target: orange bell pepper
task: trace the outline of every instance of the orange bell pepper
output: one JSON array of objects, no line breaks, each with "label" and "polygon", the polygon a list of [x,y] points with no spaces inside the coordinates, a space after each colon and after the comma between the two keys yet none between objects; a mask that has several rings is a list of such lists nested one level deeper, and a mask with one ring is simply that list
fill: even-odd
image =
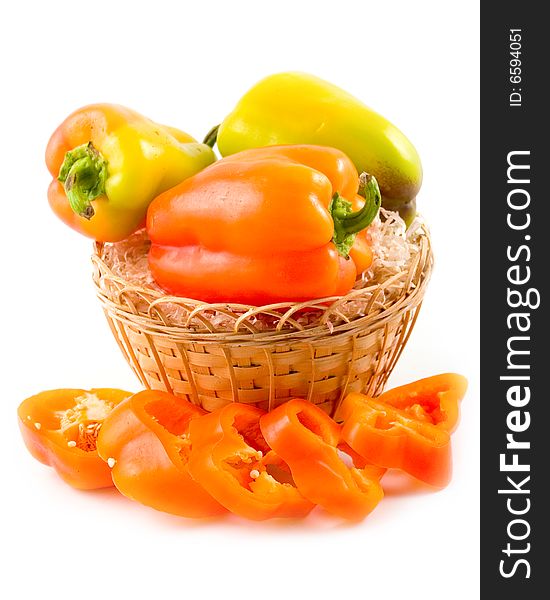
[{"label": "orange bell pepper", "polygon": [[380,194],[375,180],[371,177],[365,188],[366,200],[360,210],[352,212],[359,185],[357,172],[352,162],[341,152],[333,148],[303,145],[259,148],[238,153],[217,162],[156,198],[147,211],[147,230],[152,243],[149,258],[150,270],[158,284],[171,293],[212,302],[227,301],[260,304],[282,301],[299,301],[344,294],[352,288],[359,269],[364,270],[372,260],[372,253],[357,250],[359,266],[347,259],[358,233],[368,226],[376,215],[380,204]]},{"label": "orange bell pepper", "polygon": [[80,389],[62,389],[45,391],[24,400],[18,408],[18,420],[23,439],[31,455],[42,463],[53,467],[60,477],[68,484],[79,489],[93,489],[113,486],[109,466],[99,457],[96,447],[98,433],[106,418],[117,405],[132,394],[123,390],[98,388],[88,391]]},{"label": "orange bell pepper", "polygon": [[222,514],[226,510],[206,492],[201,485],[191,478],[187,466],[190,451],[189,426],[191,420],[201,416],[205,411],[185,400],[161,391],[147,390],[136,394],[118,406],[104,423],[97,441],[98,454],[112,467],[111,473],[114,484],[123,495],[158,510],[186,517],[206,517]]},{"label": "orange bell pepper", "polygon": [[248,519],[259,520],[275,517],[303,517],[311,511],[314,505],[300,494],[288,476],[288,470],[282,461],[270,450],[259,429],[259,419],[265,412],[254,407],[238,403],[231,403],[220,409],[192,421],[190,427],[192,450],[189,460],[189,472],[211,495],[232,512]]},{"label": "orange bell pepper", "polygon": [[418,380],[414,382],[388,390],[378,397],[379,401],[405,411],[415,418],[429,422],[451,433],[457,428],[459,420],[459,404],[466,392],[468,383],[464,376],[453,373],[446,373]]},{"label": "orange bell pepper", "polygon": [[398,468],[424,482],[436,487],[444,487],[449,483],[452,472],[452,465],[450,435],[448,431],[430,422],[415,417],[405,410],[396,409],[389,404],[352,392],[343,401],[341,411],[344,421],[342,427],[342,439],[354,450],[368,462],[386,468]]},{"label": "orange bell pepper", "polygon": [[384,470],[362,462],[348,466],[342,457],[341,451],[357,461],[356,456],[341,445],[340,428],[327,414],[314,405],[304,400],[294,399],[283,404],[261,417],[260,422],[261,431],[271,448],[287,463],[298,490],[311,501],[324,507],[327,511],[347,519],[357,520],[363,518],[372,511],[383,497],[383,491],[379,482]]}]

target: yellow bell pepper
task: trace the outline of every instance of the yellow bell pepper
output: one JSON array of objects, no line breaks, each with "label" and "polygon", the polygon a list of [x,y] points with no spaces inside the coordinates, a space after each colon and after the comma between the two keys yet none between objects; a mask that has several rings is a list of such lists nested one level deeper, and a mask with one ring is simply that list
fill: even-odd
[{"label": "yellow bell pepper", "polygon": [[213,150],[205,144],[198,143],[189,135],[174,128],[160,125],[125,107],[109,104],[96,104],[84,107],[71,114],[54,132],[47,146],[46,163],[53,178],[48,191],[48,200],[53,211],[68,225],[77,231],[96,240],[114,242],[125,238],[144,225],[148,205],[156,196],[198,172],[216,160]]},{"label": "yellow bell pepper", "polygon": [[415,201],[422,182],[422,168],[419,156],[413,144],[398,128],[349,93],[326,81],[305,73],[289,72],[271,75],[261,80],[242,96],[235,108],[223,121],[219,127],[212,130],[204,141],[213,145],[217,139],[217,146],[223,157],[254,147],[285,144],[309,144],[331,146],[343,151],[354,163],[359,173],[366,172],[376,177],[382,196],[382,206],[392,210],[398,210],[407,221],[411,221],[415,213]]}]

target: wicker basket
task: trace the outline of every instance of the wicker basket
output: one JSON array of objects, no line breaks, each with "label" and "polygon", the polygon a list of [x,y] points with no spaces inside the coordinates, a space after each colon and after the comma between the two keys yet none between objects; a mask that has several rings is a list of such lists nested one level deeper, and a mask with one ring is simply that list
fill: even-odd
[{"label": "wicker basket", "polygon": [[95,244],[93,259],[94,268],[93,279],[111,330],[124,356],[145,387],[168,391],[184,397],[210,411],[233,401],[253,404],[268,410],[293,397],[306,398],[333,416],[346,391],[364,391],[374,395],[381,393],[410,335],[419,311],[433,264],[429,234],[422,227],[418,235],[417,251],[408,269],[390,275],[380,282],[355,289],[345,296],[298,304],[290,303],[258,307],[230,304],[209,304],[165,295],[153,287],[134,285],[115,275],[106,260],[105,245]]}]

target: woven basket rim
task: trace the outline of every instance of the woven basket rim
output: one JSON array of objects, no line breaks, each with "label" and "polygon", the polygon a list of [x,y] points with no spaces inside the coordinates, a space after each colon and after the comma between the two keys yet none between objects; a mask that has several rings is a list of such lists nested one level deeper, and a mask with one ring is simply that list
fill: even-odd
[{"label": "woven basket rim", "polygon": [[[151,334],[172,339],[199,340],[205,343],[217,343],[226,340],[244,345],[264,340],[273,342],[304,338],[310,339],[325,336],[329,333],[334,336],[368,324],[382,326],[399,311],[420,304],[432,272],[434,260],[429,230],[423,222],[418,229],[419,250],[408,268],[389,277],[381,282],[361,288],[354,288],[347,295],[326,297],[305,302],[287,302],[257,306],[234,303],[207,303],[199,300],[169,295],[151,287],[134,284],[115,274],[103,259],[105,243],[94,242],[92,260],[94,269],[93,278],[97,295],[106,311],[118,320],[137,327]],[[215,330],[203,315],[210,311],[221,313],[234,320],[233,330]],[[387,306],[375,308],[378,295],[403,278],[402,292]],[[317,324],[309,327],[302,326],[292,317],[304,310],[318,310],[323,313]],[[187,315],[185,322],[173,323],[163,314],[162,305],[177,305],[185,309]],[[365,300],[364,313],[350,319],[337,309],[348,303]],[[269,316],[277,321],[277,325],[270,329],[256,330],[250,320],[260,314]],[[330,322],[333,316],[341,320],[335,326]],[[140,299],[147,310],[135,303],[135,298]],[[190,325],[194,322],[202,324],[203,329]]]}]

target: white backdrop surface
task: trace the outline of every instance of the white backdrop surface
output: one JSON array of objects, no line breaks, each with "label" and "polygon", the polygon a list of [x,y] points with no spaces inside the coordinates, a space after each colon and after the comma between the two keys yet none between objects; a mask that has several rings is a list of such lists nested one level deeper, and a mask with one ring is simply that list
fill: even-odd
[{"label": "white backdrop surface", "polygon": [[[2,176],[2,396],[0,420],[2,452],[1,538],[3,561],[0,595],[5,598],[212,598],[387,597],[469,599],[477,597],[479,580],[479,389],[478,384],[479,274],[478,3],[328,1],[305,2],[110,2],[96,0],[92,3],[15,1],[0,8],[0,40],[2,79],[0,160]],[[454,437],[454,479],[443,492],[410,491],[406,494],[391,493],[363,523],[350,525],[315,513],[301,524],[250,523],[234,518],[197,523],[162,514],[133,503],[109,490],[85,493],[64,486],[53,471],[34,461],[24,448],[16,424],[16,408],[21,400],[41,390],[62,387],[118,387],[137,391],[140,387],[112,338],[91,286],[90,241],[69,230],[51,213],[45,198],[49,177],[42,156],[51,131],[77,106],[103,100],[127,105],[160,122],[174,124],[199,138],[229,111],[243,92],[265,75],[284,70],[304,70],[346,88],[399,126],[414,142],[424,162],[424,183],[417,202],[432,231],[437,265],[416,327],[387,387],[449,370],[465,374],[470,382],[459,429]]]}]

